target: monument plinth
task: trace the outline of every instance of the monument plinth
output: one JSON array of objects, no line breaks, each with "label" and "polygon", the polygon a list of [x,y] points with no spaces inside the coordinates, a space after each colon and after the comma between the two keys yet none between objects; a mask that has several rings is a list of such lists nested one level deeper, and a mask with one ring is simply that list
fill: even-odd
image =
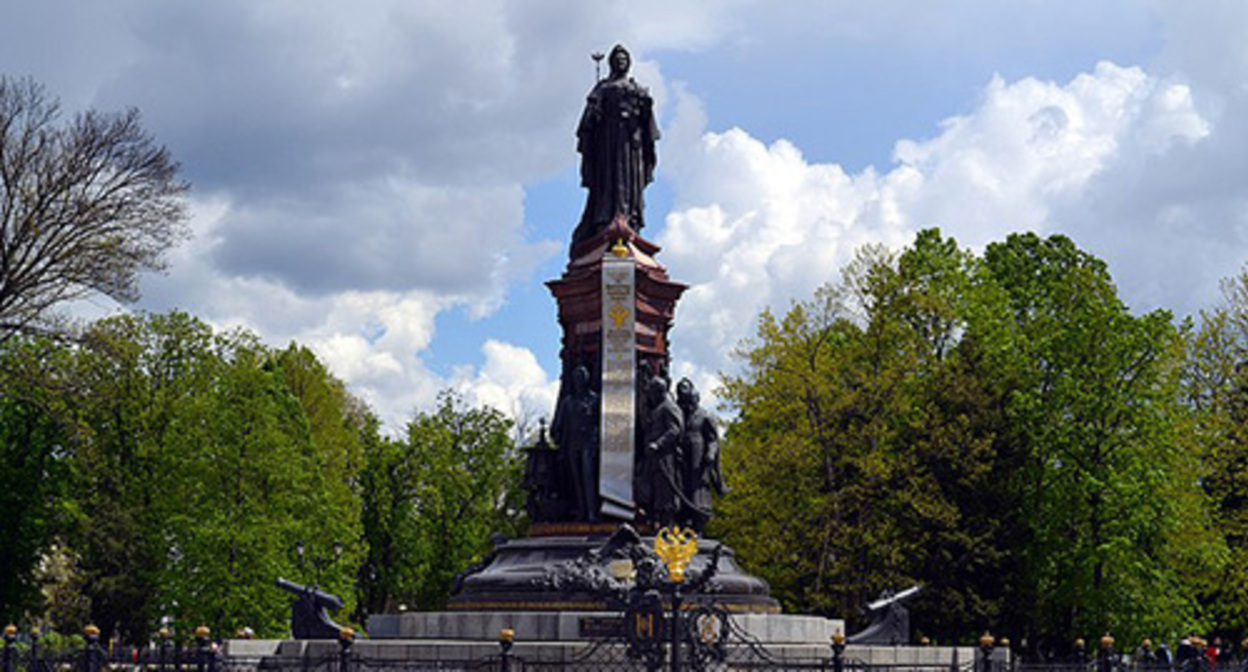
[{"label": "monument plinth", "polygon": [[555,428],[561,448],[598,453],[583,470],[597,472],[596,476],[584,475],[585,482],[596,481],[596,492],[589,496],[575,496],[575,511],[565,511],[559,518],[593,524],[600,520],[635,521],[639,503],[634,495],[646,488],[633,488],[638,475],[637,443],[644,418],[639,415],[645,405],[637,385],[657,372],[665,373],[669,362],[668,334],[673,325],[676,303],[688,286],[672,281],[663,266],[653,258],[660,248],[637,235],[621,214],[603,231],[573,246],[573,256],[561,278],[547,283],[558,305],[558,319],[562,329],[561,359],[564,389],[571,387],[568,377],[583,369],[588,376],[587,384],[597,395],[598,410],[584,421],[597,425],[597,445],[593,445],[587,429],[581,445],[574,445],[564,427],[564,418],[557,413]]},{"label": "monument plinth", "polygon": [[[671,399],[646,399],[645,384],[656,396],[669,397],[669,333],[674,323],[676,304],[688,285],[673,281],[655,256],[661,249],[634,232],[623,217],[617,217],[606,229],[572,246],[572,256],[562,276],[547,283],[556,301],[562,333],[562,391],[552,428],[559,445],[551,446],[544,435],[538,445],[527,449],[530,457],[526,483],[531,493],[529,512],[533,521],[529,538],[502,542],[480,568],[465,575],[449,606],[454,611],[547,611],[604,612],[611,608],[598,594],[552,589],[547,579],[553,567],[580,560],[600,547],[622,522],[632,522],[644,534],[671,520],[704,522],[704,518],[690,513],[686,486],[696,476],[675,459],[657,467],[646,455],[647,422],[662,405],[680,415],[679,425],[671,432],[670,456],[693,452],[682,432],[684,415]],[[740,570],[733,551],[716,540],[703,540],[692,567],[702,569],[721,545],[718,572],[712,587],[714,603],[734,613],[776,614],[780,611],[765,582]],[[667,491],[667,521],[654,516],[655,490]],[[654,479],[668,480],[668,488],[654,488]]]},{"label": "monument plinth", "polygon": [[669,332],[673,326],[676,304],[688,286],[671,280],[665,267],[653,257],[661,249],[634,232],[620,217],[608,228],[573,248],[574,254],[562,276],[546,283],[558,304],[558,318],[562,331],[560,359],[565,373],[582,364],[594,372],[599,372],[603,330],[603,296],[602,273],[604,262],[618,257],[617,246],[623,246],[626,258],[631,260],[636,275],[635,320],[636,347],[638,362],[648,362],[655,371],[665,369],[669,360]]}]

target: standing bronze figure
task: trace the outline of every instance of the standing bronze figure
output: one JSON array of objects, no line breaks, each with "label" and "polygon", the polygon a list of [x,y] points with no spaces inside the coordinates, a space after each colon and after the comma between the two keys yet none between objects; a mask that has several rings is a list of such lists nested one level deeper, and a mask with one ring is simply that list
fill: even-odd
[{"label": "standing bronze figure", "polygon": [[652,181],[657,160],[656,143],[660,135],[653,113],[653,101],[647,89],[628,76],[632,56],[622,45],[616,45],[609,54],[609,77],[598,82],[590,93],[577,131],[578,151],[581,155],[581,183],[589,192],[582,218],[573,235],[573,245],[597,235],[617,217],[623,217],[635,233],[644,227],[643,189]]},{"label": "standing bronze figure", "polygon": [[677,384],[677,403],[683,413],[684,425],[682,439],[682,448],[684,487],[685,522],[699,534],[704,532],[713,507],[712,492],[721,495],[726,491],[720,466],[718,430],[713,419],[700,404],[700,395],[691,381],[686,378]]},{"label": "standing bronze figure", "polygon": [[643,451],[643,476],[649,488],[649,501],[638,500],[647,510],[650,520],[660,526],[676,524],[682,501],[681,447],[680,442],[683,431],[683,414],[668,392],[665,382],[656,376],[646,383],[647,403],[647,417],[644,428],[645,440]]},{"label": "standing bronze figure", "polygon": [[578,366],[572,371],[570,389],[559,399],[552,423],[552,430],[572,486],[576,520],[593,521],[597,519],[598,505],[597,497],[598,479],[598,441],[600,414],[600,397],[590,386],[590,374],[584,366]]}]

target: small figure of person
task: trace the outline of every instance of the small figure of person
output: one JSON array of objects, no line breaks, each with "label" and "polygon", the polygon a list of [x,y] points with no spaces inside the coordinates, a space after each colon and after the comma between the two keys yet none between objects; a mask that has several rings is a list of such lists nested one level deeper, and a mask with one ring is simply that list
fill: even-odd
[{"label": "small figure of person", "polygon": [[1204,656],[1209,668],[1212,669],[1216,667],[1219,662],[1224,662],[1225,658],[1223,652],[1223,644],[1220,636],[1215,636],[1211,642],[1209,642],[1204,652]]},{"label": "small figure of person", "polygon": [[1189,635],[1181,639],[1175,652],[1175,668],[1183,670],[1195,669],[1200,655],[1197,645],[1198,637],[1194,635]]},{"label": "small figure of person", "polygon": [[1174,658],[1167,643],[1163,641],[1158,645],[1155,656],[1155,663],[1157,667],[1164,668],[1169,668],[1173,663]]},{"label": "small figure of person", "polygon": [[1157,666],[1157,659],[1151,639],[1147,638],[1143,638],[1138,646],[1133,653],[1131,659],[1132,667],[1137,670],[1151,670]]}]

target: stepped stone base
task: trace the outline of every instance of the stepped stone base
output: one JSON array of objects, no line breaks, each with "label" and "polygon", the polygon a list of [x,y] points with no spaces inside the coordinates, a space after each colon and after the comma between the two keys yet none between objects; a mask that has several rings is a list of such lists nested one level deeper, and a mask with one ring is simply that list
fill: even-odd
[{"label": "stepped stone base", "polygon": [[[602,546],[608,537],[602,533],[593,535],[542,536],[508,541],[497,547],[489,564],[480,570],[463,578],[462,590],[451,598],[448,609],[456,611],[515,612],[544,611],[562,612],[571,611],[605,612],[618,605],[608,605],[602,597],[578,592],[557,592],[543,586],[543,579],[555,565],[575,560]],[[709,584],[706,598],[727,611],[738,614],[754,613],[779,614],[780,604],[769,595],[769,588],[764,581],[745,572],[738,566],[732,549],[713,539],[701,539],[697,556],[690,563],[690,573],[702,572],[709,566],[713,552],[719,547],[721,554],[717,573]],[[653,546],[653,537],[645,537],[644,544]]]},{"label": "stepped stone base", "polygon": [[[425,655],[479,657],[498,655],[498,638],[502,629],[511,628],[515,634],[514,655],[530,661],[569,661],[582,654],[614,627],[620,627],[621,615],[615,612],[424,612],[370,617],[368,627],[372,639],[359,651],[365,655],[387,658]],[[831,634],[844,629],[843,620],[775,614],[738,614],[731,617],[737,625],[775,654],[790,658],[814,659],[828,656]]]},{"label": "stepped stone base", "polygon": [[[618,626],[621,616],[615,612],[518,612],[415,612],[393,615],[376,615],[369,618],[368,631],[372,640],[477,640],[496,642],[502,629],[509,628],[514,631],[517,645],[527,642],[585,642],[602,638],[604,632]],[[775,614],[737,614],[732,617],[734,623],[764,644],[812,644],[826,648],[833,633],[844,630],[843,620],[818,617]]]},{"label": "stepped stone base", "polygon": [[[583,654],[602,638],[604,629],[620,621],[620,614],[611,612],[410,612],[402,614],[371,616],[368,623],[369,639],[358,639],[352,648],[353,655],[371,661],[472,661],[496,656],[500,653],[499,636],[502,629],[509,628],[516,634],[511,654],[530,662],[568,662]],[[843,631],[843,620],[817,617],[770,614],[741,614],[733,616],[733,621],[774,655],[790,659],[818,659],[828,657],[830,637],[834,632]],[[336,655],[340,650],[339,643],[331,640],[230,640],[223,651],[227,659],[239,663],[257,663],[266,659],[304,658],[318,660]]]},{"label": "stepped stone base", "polygon": [[[374,666],[385,661],[440,661],[449,663],[475,661],[499,656],[500,651],[496,631],[493,636],[479,639],[360,639],[352,648],[353,657],[371,662]],[[971,647],[851,646],[845,650],[845,660],[871,665],[910,666],[931,672],[936,668],[964,668],[975,660],[976,650]],[[260,667],[262,661],[277,659],[302,659],[314,661],[331,659],[341,651],[338,642],[329,640],[228,640],[223,650],[224,659],[234,668]],[[576,660],[594,645],[589,640],[534,641],[518,630],[511,654],[530,663],[547,662],[566,662]],[[791,617],[771,615],[748,616],[770,622],[760,629],[765,634],[770,627],[772,636],[781,640],[795,636],[809,626],[811,635],[828,627],[839,627],[839,621],[809,617]],[[775,659],[795,661],[827,660],[830,656],[829,640],[825,637],[818,641],[795,642],[774,641],[762,644]],[[788,619],[807,619],[826,622],[821,626],[806,622],[789,628]],[[483,630],[497,623],[487,619],[474,627]],[[427,618],[436,620],[438,615],[428,613]],[[761,623],[754,623],[750,628],[758,628]],[[459,617],[465,614],[441,614]],[[420,619],[410,619],[412,626]]]}]

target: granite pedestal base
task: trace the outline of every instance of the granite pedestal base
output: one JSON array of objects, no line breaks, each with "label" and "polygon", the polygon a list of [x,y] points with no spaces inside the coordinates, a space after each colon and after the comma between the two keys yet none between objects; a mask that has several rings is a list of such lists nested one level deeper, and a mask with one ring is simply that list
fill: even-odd
[{"label": "granite pedestal base", "polygon": [[[607,540],[605,535],[578,535],[574,536],[546,536],[508,541],[496,548],[493,558],[487,566],[463,579],[462,588],[449,602],[449,609],[455,611],[606,611],[620,606],[607,604],[602,596],[579,592],[554,591],[546,587],[543,580],[555,565],[584,557],[589,551],[597,549]],[[690,571],[697,574],[706,570],[716,549],[721,548],[718,569],[703,598],[732,613],[780,613],[779,603],[769,595],[769,588],[765,582],[741,570],[730,547],[712,539],[701,539],[697,556],[691,562]],[[653,545],[653,538],[644,538],[644,544]]]},{"label": "granite pedestal base", "polygon": [[[367,626],[371,640],[473,640],[496,642],[502,629],[512,629],[518,644],[525,642],[586,642],[600,639],[619,623],[621,616],[618,612],[552,612],[517,611],[513,612],[416,612],[370,616]],[[809,616],[774,614],[735,614],[732,621],[752,637],[765,644],[813,644],[826,647],[833,633],[844,630],[843,620]]]},{"label": "granite pedestal base", "polygon": [[[369,641],[357,643],[361,653],[385,657],[464,654],[472,652],[478,657],[497,655],[499,634],[506,627],[516,635],[513,653],[528,660],[561,661],[574,659],[614,629],[619,630],[621,615],[617,612],[562,612],[514,611],[510,612],[413,612],[401,614],[371,616],[368,622]],[[776,655],[794,659],[812,659],[828,656],[831,634],[844,629],[844,621],[819,617],[776,614],[745,613],[731,616],[735,625]]]}]

